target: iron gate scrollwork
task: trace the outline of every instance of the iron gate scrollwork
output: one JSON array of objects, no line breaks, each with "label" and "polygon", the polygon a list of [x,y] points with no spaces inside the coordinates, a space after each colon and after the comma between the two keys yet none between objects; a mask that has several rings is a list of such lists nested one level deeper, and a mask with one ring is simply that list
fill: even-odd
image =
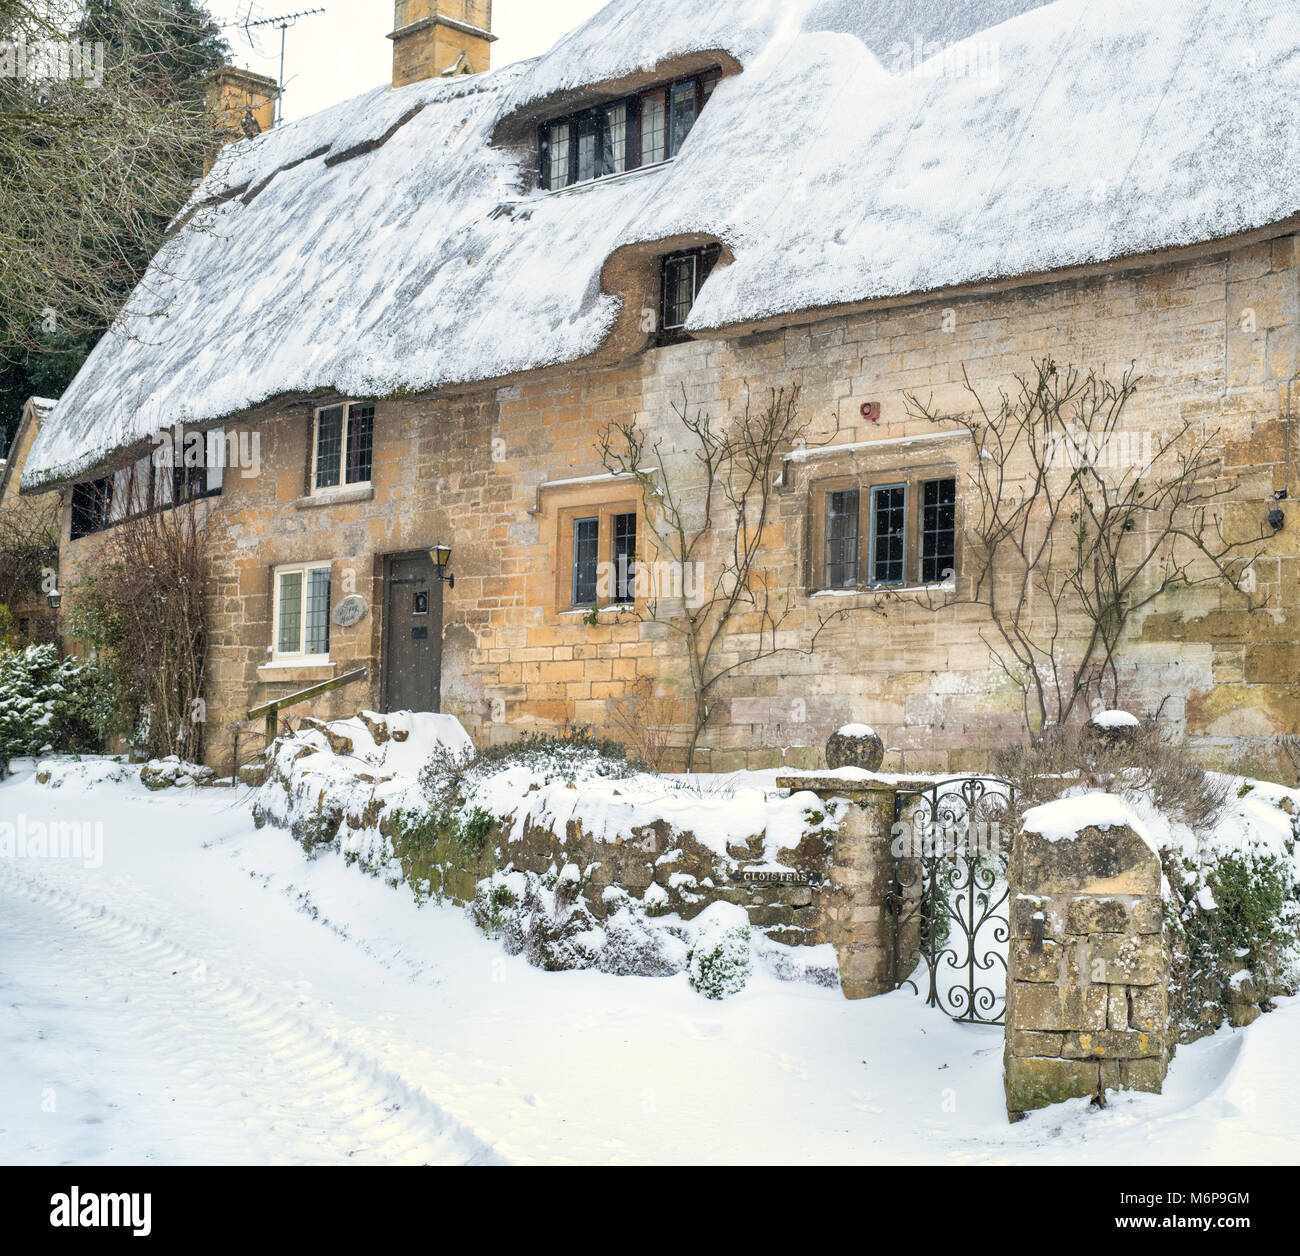
[{"label": "iron gate scrollwork", "polygon": [[1015,798],[1010,784],[997,778],[972,776],[939,781],[923,790],[896,794],[892,881],[887,902],[894,921],[894,984],[924,993],[928,1005],[942,1008],[956,1021],[1000,1026],[1005,1016],[1006,947],[1010,932],[1006,875],[1011,835],[1002,828]]}]

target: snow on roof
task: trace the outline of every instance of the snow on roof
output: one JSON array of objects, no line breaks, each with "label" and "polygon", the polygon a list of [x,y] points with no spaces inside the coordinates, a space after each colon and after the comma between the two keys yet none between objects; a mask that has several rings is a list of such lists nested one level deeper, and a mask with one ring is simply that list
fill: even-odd
[{"label": "snow on roof", "polygon": [[[1300,31],[1288,0],[1179,0],[1143,7],[1126,0],[964,1],[918,14],[910,0],[615,0],[543,57],[486,75],[382,89],[227,149],[112,333],[102,339],[37,439],[22,482],[30,488],[71,479],[175,423],[214,422],[276,397],[329,389],[360,398],[453,387],[580,359],[600,349],[622,309],[618,294],[601,290],[602,265],[619,248],[688,233],[724,239],[736,260],[713,270],[687,325],[698,333],[809,310],[1035,273],[1226,237],[1300,213]],[[719,86],[678,159],[670,165],[552,195],[536,189],[536,154],[490,144],[498,122],[551,97],[713,49],[743,66]]]}]

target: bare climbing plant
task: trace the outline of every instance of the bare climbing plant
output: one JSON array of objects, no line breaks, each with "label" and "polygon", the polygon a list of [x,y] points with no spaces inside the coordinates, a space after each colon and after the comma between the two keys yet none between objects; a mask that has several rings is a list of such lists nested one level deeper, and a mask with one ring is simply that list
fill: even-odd
[{"label": "bare climbing plant", "polygon": [[774,506],[783,457],[795,448],[810,446],[811,423],[800,414],[800,389],[773,389],[761,404],[747,400],[743,411],[728,422],[717,422],[707,411],[691,406],[686,391],[672,406],[670,433],[652,438],[633,420],[611,420],[598,439],[605,470],[633,479],[640,487],[647,530],[645,553],[637,559],[637,608],[629,612],[664,625],[684,651],[690,688],[685,700],[690,731],[685,751],[685,769],[692,772],[721,684],[762,660],[782,654],[810,654],[822,629],[848,612],[838,611],[821,619],[808,640],[798,645],[790,640],[796,608],[788,586],[770,563]]},{"label": "bare climbing plant", "polygon": [[1262,552],[1265,533],[1230,538],[1225,527],[1225,506],[1237,487],[1221,476],[1220,435],[1185,418],[1161,435],[1133,432],[1124,419],[1141,381],[1130,371],[1117,381],[1043,358],[989,404],[964,377],[972,408],[961,414],[946,413],[910,393],[906,400],[908,416],[970,435],[971,456],[963,493],[959,488],[960,578],[941,589],[903,596],[934,611],[968,604],[983,608],[989,619],[982,635],[996,663],[1020,694],[1024,721],[1031,735],[1089,717],[1091,706],[1118,706],[1121,684],[1119,661],[1126,634],[1145,610],[1177,590],[1214,585],[1240,597],[1247,609],[1258,609],[1251,564]]}]

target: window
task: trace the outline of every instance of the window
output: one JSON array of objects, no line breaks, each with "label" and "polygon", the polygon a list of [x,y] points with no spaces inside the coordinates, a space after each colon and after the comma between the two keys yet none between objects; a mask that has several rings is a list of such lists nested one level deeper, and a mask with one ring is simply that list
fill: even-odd
[{"label": "window", "polygon": [[599,552],[599,517],[590,517],[574,520],[573,545],[574,549],[572,602],[574,606],[595,605],[597,598]]},{"label": "window", "polygon": [[825,551],[825,586],[834,589],[856,587],[859,579],[859,520],[860,492],[856,489],[830,492],[826,494]]},{"label": "window", "polygon": [[548,122],[540,128],[540,165],[543,187],[552,191],[660,163],[677,156],[720,78],[720,70],[716,69]]},{"label": "window", "polygon": [[113,481],[111,476],[92,481],[74,485],[72,493],[70,540],[77,540],[102,530],[108,526],[109,511]]},{"label": "window", "polygon": [[316,411],[312,483],[314,491],[325,491],[370,483],[372,471],[374,406],[370,404],[345,405],[341,404]]},{"label": "window", "polygon": [[613,516],[613,584],[612,601],[622,604],[635,602],[636,562],[636,513],[625,513]]},{"label": "window", "polygon": [[939,583],[952,579],[956,570],[956,479],[951,475],[936,477],[917,475],[904,480],[887,480],[883,483],[860,483],[847,477],[815,484],[810,522],[810,587],[828,590]]},{"label": "window", "polygon": [[329,643],[331,568],[327,563],[275,568],[274,577],[274,595],[273,652],[276,658],[314,657],[328,661]]},{"label": "window", "polygon": [[662,261],[662,307],[659,340],[661,344],[677,343],[690,338],[683,330],[687,319],[704,284],[720,256],[720,245],[666,255]]},{"label": "window", "polygon": [[872,513],[871,558],[870,569],[872,583],[878,585],[895,585],[904,583],[904,560],[906,489],[905,485],[889,485],[871,489]]},{"label": "window", "polygon": [[[635,502],[619,499],[600,504],[562,510],[558,513],[559,541],[559,587],[557,591],[557,605],[560,610],[583,609],[633,603],[636,598],[637,566],[637,511]],[[619,485],[618,491],[626,494],[626,485]]]},{"label": "window", "polygon": [[955,478],[928,481],[923,484],[921,579],[923,583],[937,583],[948,579],[954,570],[955,556]]},{"label": "window", "polygon": [[154,483],[154,505],[178,503],[221,494],[226,456],[225,435],[223,429],[214,429],[206,433],[202,441],[189,444],[174,458],[169,486],[161,475]]}]

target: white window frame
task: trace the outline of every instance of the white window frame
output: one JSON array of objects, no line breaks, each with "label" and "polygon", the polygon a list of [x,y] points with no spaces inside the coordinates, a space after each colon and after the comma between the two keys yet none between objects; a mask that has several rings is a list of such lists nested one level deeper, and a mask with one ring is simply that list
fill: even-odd
[{"label": "white window frame", "polygon": [[[319,407],[314,411],[311,441],[310,495],[326,495],[370,487],[373,483],[373,422],[372,418],[371,479],[350,483],[346,482],[348,440],[352,417],[352,410],[372,403],[345,401]],[[320,416],[326,409],[343,408],[343,424],[341,434],[337,485],[317,487]]]},{"label": "white window frame", "polygon": [[[303,563],[286,564],[272,568],[272,599],[273,603],[271,656],[273,661],[288,661],[327,664],[331,661],[329,652],[322,654],[310,654],[305,652],[307,597],[310,572],[324,570],[330,573],[332,589],[332,561],[320,560]],[[280,650],[281,592],[281,576],[295,573],[302,574],[301,591],[299,652],[284,652]]]}]

